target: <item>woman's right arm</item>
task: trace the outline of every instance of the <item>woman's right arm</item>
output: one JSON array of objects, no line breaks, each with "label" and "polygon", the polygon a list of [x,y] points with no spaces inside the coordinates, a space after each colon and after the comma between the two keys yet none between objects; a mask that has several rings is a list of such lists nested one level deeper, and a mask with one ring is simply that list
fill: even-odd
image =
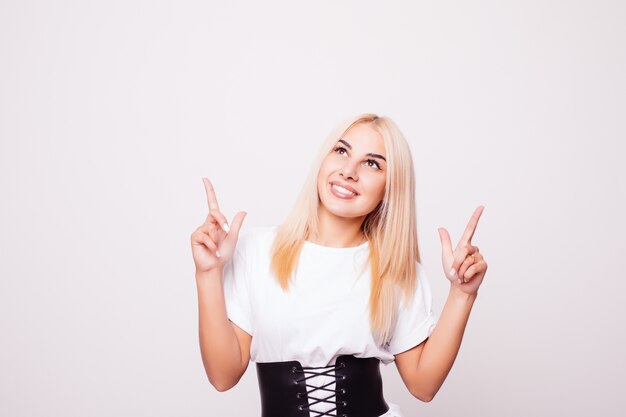
[{"label": "woman's right arm", "polygon": [[229,320],[226,314],[223,285],[223,268],[218,268],[205,272],[196,272],[196,280],[198,295],[199,319],[199,336],[202,359],[206,373],[211,384],[219,391],[225,391],[236,385],[246,370],[250,360],[250,346],[252,337]]},{"label": "woman's right arm", "polygon": [[247,368],[250,356],[251,336],[230,321],[227,317],[224,294],[223,278],[225,265],[232,259],[237,243],[240,229],[246,213],[240,212],[234,217],[230,229],[225,217],[220,211],[216,196],[212,185],[208,179],[203,178],[209,207],[209,213],[204,223],[191,234],[192,255],[196,268],[195,276],[198,295],[199,319],[199,336],[202,360],[210,383],[219,391],[225,391],[236,385]]}]

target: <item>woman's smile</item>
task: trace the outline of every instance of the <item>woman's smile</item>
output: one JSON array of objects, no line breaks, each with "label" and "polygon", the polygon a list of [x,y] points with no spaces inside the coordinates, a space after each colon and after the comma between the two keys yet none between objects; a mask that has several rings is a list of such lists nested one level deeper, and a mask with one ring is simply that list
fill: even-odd
[{"label": "woman's smile", "polygon": [[352,199],[359,195],[355,191],[343,186],[336,182],[330,182],[329,184],[331,193],[335,196],[342,199]]}]

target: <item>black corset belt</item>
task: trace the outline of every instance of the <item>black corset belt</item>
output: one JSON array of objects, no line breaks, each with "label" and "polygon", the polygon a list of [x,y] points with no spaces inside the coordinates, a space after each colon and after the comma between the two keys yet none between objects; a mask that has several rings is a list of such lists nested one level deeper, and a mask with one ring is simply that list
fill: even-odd
[{"label": "black corset belt", "polygon": [[[322,367],[302,367],[300,361],[292,361],[256,363],[262,406],[262,417],[318,417],[325,416],[348,417],[378,417],[387,412],[389,407],[383,396],[383,387],[378,358],[358,358],[352,355],[343,355],[336,358],[336,364]],[[307,380],[318,375],[334,376],[335,380],[319,387],[308,384]],[[317,403],[330,403],[334,406],[328,411],[316,411]],[[335,389],[325,388],[335,382]],[[307,387],[311,388],[307,393]]]}]

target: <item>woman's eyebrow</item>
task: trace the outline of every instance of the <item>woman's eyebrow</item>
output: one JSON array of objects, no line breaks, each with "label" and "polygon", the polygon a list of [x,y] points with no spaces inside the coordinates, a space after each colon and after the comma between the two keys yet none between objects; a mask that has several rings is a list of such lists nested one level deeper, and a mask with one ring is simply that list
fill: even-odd
[{"label": "woman's eyebrow", "polygon": [[[379,158],[385,161],[386,163],[386,160],[384,156],[377,154],[371,153],[367,153],[366,156],[370,156],[375,158]],[[346,147],[351,150],[352,148],[352,147],[349,143],[342,139],[339,139],[339,142],[343,143]]]}]

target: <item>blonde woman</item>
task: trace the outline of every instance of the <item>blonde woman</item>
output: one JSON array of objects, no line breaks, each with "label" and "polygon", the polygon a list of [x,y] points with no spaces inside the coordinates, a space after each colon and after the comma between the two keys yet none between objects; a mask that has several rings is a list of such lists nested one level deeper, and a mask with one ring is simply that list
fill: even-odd
[{"label": "blonde woman", "polygon": [[410,148],[392,119],[365,113],[340,124],[323,144],[299,197],[285,221],[277,226],[251,228],[239,234],[246,212],[239,212],[229,225],[219,206],[212,184],[203,178],[210,211],[204,223],[192,233],[191,240],[199,302],[199,333],[202,361],[210,382],[219,392],[235,387],[251,361],[256,363],[263,417],[403,417],[398,405],[385,401],[379,365],[394,362],[407,389],[415,398],[428,403],[436,395],[454,363],[473,303],[488,267],[478,248],[470,243],[484,206],[477,207],[454,250],[447,229],[440,228],[443,270],[451,285],[447,301],[439,318],[432,312],[432,296],[426,272],[420,261],[416,223],[414,168]]}]

